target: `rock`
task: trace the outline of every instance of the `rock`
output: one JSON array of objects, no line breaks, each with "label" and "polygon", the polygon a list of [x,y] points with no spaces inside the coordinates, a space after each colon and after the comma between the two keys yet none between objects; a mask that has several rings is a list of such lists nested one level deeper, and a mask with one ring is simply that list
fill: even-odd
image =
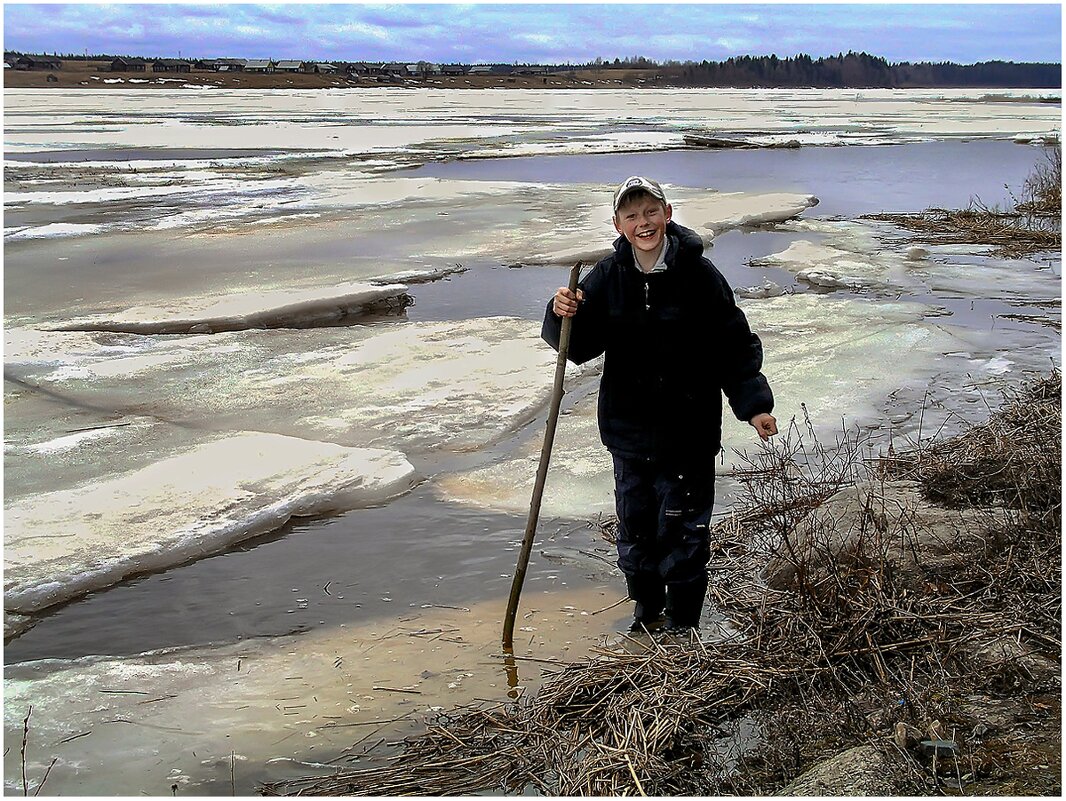
[{"label": "rock", "polygon": [[921,732],[915,727],[901,721],[896,723],[893,732],[893,743],[901,750],[908,750],[916,747],[922,736]]},{"label": "rock", "polygon": [[890,766],[887,758],[877,749],[869,745],[862,745],[850,749],[808,770],[774,795],[781,796],[894,796],[900,793],[890,777]]},{"label": "rock", "polygon": [[943,739],[927,739],[919,742],[919,751],[922,756],[930,759],[935,756],[941,759],[957,756],[958,751],[958,746],[953,740]]},{"label": "rock", "polygon": [[919,246],[912,246],[906,249],[906,259],[910,261],[919,261],[927,259],[931,252],[926,248]]},{"label": "rock", "polygon": [[1027,681],[1044,681],[1060,674],[1060,669],[1056,662],[1034,650],[1028,643],[1019,641],[1016,637],[1004,635],[990,640],[963,643],[963,650],[968,654],[982,674],[990,677],[997,674],[1002,677],[1012,671]]},{"label": "rock", "polygon": [[758,146],[741,140],[737,140],[715,137],[710,137],[692,134],[685,134],[683,138],[686,144],[696,147],[701,147],[715,149],[752,149]]},{"label": "rock", "polygon": [[981,737],[1003,733],[1017,727],[1019,721],[1031,715],[1031,709],[1015,700],[1003,699],[994,699],[985,695],[972,695],[958,701],[956,713],[968,723],[973,722],[974,734]]},{"label": "rock", "polygon": [[921,589],[924,569],[938,569],[961,564],[990,545],[999,546],[999,532],[1006,530],[1012,516],[1004,509],[972,508],[957,510],[936,506],[925,500],[915,482],[887,481],[861,483],[839,491],[797,524],[788,543],[779,544],[765,571],[766,583],[773,589],[786,589],[795,583],[801,565],[808,584],[816,584],[828,577],[840,566],[871,566],[886,567],[899,571],[908,586]]}]

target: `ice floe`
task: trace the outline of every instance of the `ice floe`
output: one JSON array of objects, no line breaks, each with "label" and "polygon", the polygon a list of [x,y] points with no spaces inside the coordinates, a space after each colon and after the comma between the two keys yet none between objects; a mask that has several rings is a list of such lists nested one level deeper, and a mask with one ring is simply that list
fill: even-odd
[{"label": "ice floe", "polygon": [[5,230],[4,235],[5,240],[34,239],[86,235],[97,233],[104,230],[104,226],[97,224],[51,223],[45,225],[25,227],[9,230]]},{"label": "ice floe", "polygon": [[785,289],[774,281],[767,279],[761,285],[746,287],[739,287],[734,290],[736,295],[742,298],[751,299],[759,299],[779,296],[785,294]]},{"label": "ice floe", "polygon": [[[82,91],[51,90],[47,99],[31,92],[9,91],[8,106],[21,122],[6,132],[5,152],[130,150],[216,151],[248,149],[250,142],[263,151],[266,162],[203,159],[181,163],[180,173],[163,182],[159,167],[133,167],[146,159],[137,158],[124,171],[86,161],[76,173],[56,167],[55,175],[71,179],[65,188],[17,183],[17,177],[39,168],[9,160],[16,186],[3,199],[9,209],[44,203],[104,203],[120,209],[133,200],[166,207],[166,212],[136,222],[156,228],[196,226],[212,220],[202,209],[208,197],[233,206],[227,215],[215,210],[216,219],[253,222],[294,202],[304,211],[339,205],[376,205],[418,200],[402,188],[418,185],[419,179],[404,179],[390,188],[402,194],[379,196],[386,187],[365,183],[366,178],[436,160],[621,153],[686,148],[684,136],[711,136],[757,147],[885,144],[951,138],[987,138],[1047,142],[1059,132],[1057,108],[1034,97],[1004,104],[1005,93],[864,90],[855,92],[826,90],[641,90],[641,114],[633,114],[630,91],[475,90],[464,93],[461,110],[448,92],[424,88],[400,92],[384,88],[354,88],[333,92],[198,90],[152,91],[107,90],[88,96]],[[432,197],[434,186],[423,181],[424,197]],[[766,115],[768,101],[778,113]]]},{"label": "ice floe", "polygon": [[[781,267],[794,273],[799,281],[824,289],[868,290],[880,294],[943,292],[962,297],[993,297],[1044,300],[1057,298],[1061,291],[1060,278],[1053,271],[1039,269],[1033,261],[1022,259],[978,259],[972,247],[893,244],[887,226],[873,226],[860,222],[799,219],[782,224],[782,230],[818,233],[822,241],[802,239],[792,242],[784,251],[753,260],[751,265]],[[978,255],[988,248],[977,248]]]},{"label": "ice floe", "polygon": [[[469,90],[458,113],[451,92],[433,89],[356,88],[327,92],[225,90],[215,88],[205,93],[198,87],[191,91],[162,89],[151,93],[120,89],[104,90],[86,99],[84,91],[52,90],[44,97],[30,90],[8,90],[6,105],[43,124],[10,133],[6,145],[16,150],[82,146],[103,141],[87,130],[75,138],[58,123],[106,105],[119,144],[222,147],[247,141],[247,127],[230,125],[238,116],[253,124],[255,139],[267,146],[290,147],[292,142],[362,152],[418,146],[440,151],[463,141],[471,152],[486,147],[497,150],[518,138],[526,146],[539,143],[541,153],[559,152],[559,134],[567,134],[574,144],[561,152],[585,152],[594,141],[607,151],[617,147],[618,125],[638,122],[644,130],[628,135],[630,145],[670,133],[707,132],[712,119],[715,131],[746,131],[756,135],[794,138],[809,132],[835,133],[841,142],[854,135],[896,142],[932,137],[1042,135],[1059,131],[1059,109],[1029,92],[974,90],[809,90],[721,89],[713,92],[677,89],[642,89],[639,115],[633,111],[631,90]],[[170,120],[169,126],[144,124],[146,119]],[[426,125],[409,125],[416,118]],[[778,113],[766,114],[768,104]],[[996,102],[1009,97],[1019,102]]]},{"label": "ice floe", "polygon": [[303,327],[353,320],[389,301],[396,301],[407,292],[407,286],[400,284],[373,285],[355,282],[304,289],[290,289],[245,293],[217,298],[189,299],[165,308],[137,307],[127,309],[114,315],[98,315],[70,320],[48,328],[65,331],[105,331],[148,334],[208,333],[256,328]]},{"label": "ice floe", "polygon": [[4,609],[17,613],[33,612],[114,583],[131,574],[163,568],[219,551],[239,541],[278,527],[291,517],[378,503],[407,491],[417,479],[412,465],[397,451],[351,448],[272,434],[249,432],[220,437],[126,474],[36,496],[27,496],[4,508]]},{"label": "ice floe", "polygon": [[[819,203],[815,196],[792,193],[722,193],[711,191],[696,191],[689,188],[664,186],[673,207],[673,219],[701,234],[706,242],[712,241],[715,236],[727,230],[780,222],[797,217]],[[577,211],[567,228],[553,230],[549,249],[538,245],[541,240],[532,229],[539,225],[539,219],[520,224],[511,236],[522,239],[526,250],[520,255],[525,263],[569,264],[577,261],[594,262],[610,252],[610,242],[615,238],[608,224],[613,214],[609,203],[602,200],[602,187],[588,187],[587,196],[596,199],[596,203],[571,206]],[[605,233],[611,231],[612,235],[593,238],[589,234],[601,227]],[[590,247],[589,240],[604,243]]]},{"label": "ice floe", "polygon": [[[777,399],[774,413],[782,427],[795,417],[802,425],[805,413],[824,432],[839,431],[842,420],[849,424],[871,421],[877,400],[901,384],[918,381],[936,367],[940,354],[958,345],[958,340],[946,330],[924,319],[930,308],[914,303],[873,303],[826,296],[794,295],[749,302],[743,305],[752,327],[764,341],[765,369]],[[594,394],[578,403],[573,412],[561,416],[542,508],[543,515],[583,518],[613,510],[613,474],[609,455],[599,442]],[[435,485],[445,499],[519,513],[528,507],[542,440],[539,433],[518,452],[487,466],[440,478]],[[731,450],[756,448],[757,438],[750,426],[735,420],[727,408],[723,416],[723,440],[726,455],[717,468],[724,473],[735,463]],[[698,364],[699,348],[693,346],[693,364]]]},{"label": "ice floe", "polygon": [[[247,419],[255,419],[260,429],[351,445],[380,445],[405,451],[472,450],[495,441],[532,418],[547,403],[556,355],[540,338],[540,323],[514,318],[492,317],[453,322],[409,323],[306,330],[274,329],[172,337],[12,329],[6,330],[5,359],[9,376],[80,402],[130,413],[151,413],[164,419],[240,429]],[[588,365],[570,368],[574,377],[597,367]]]},{"label": "ice floe", "polygon": [[[25,446],[25,449],[41,455],[48,455],[66,452],[80,447],[88,442],[106,438],[113,435],[114,428],[99,428],[69,434],[41,443]],[[5,443],[5,450],[9,447]]]}]

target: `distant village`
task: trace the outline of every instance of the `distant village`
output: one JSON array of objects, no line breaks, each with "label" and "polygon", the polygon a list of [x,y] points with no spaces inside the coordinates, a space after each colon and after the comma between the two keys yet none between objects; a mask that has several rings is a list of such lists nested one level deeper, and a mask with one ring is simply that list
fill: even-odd
[{"label": "distant village", "polygon": [[[152,59],[129,57],[116,57],[108,61],[98,57],[90,60],[106,62],[97,69],[118,73],[190,73],[194,71],[225,73],[241,72],[266,74],[285,73],[336,75],[357,77],[412,78],[436,76],[489,75],[548,75],[559,69],[567,70],[571,67],[551,67],[543,65],[488,65],[438,64],[421,61],[416,63],[326,62],[295,60],[249,59],[226,58],[187,60],[170,58]],[[4,69],[57,71],[63,68],[63,60],[55,56],[22,54],[14,52],[4,52]]]},{"label": "distant village", "polygon": [[[45,72],[43,79],[24,74],[11,85],[61,84],[71,81],[74,72],[147,73],[200,73],[190,80],[241,85],[234,73],[319,76],[328,81],[376,82],[468,84],[480,86],[502,83],[526,86],[590,85],[591,80],[602,86],[625,84],[634,86],[759,88],[764,87],[830,88],[1038,88],[1061,89],[1062,71],[1061,63],[988,61],[965,65],[948,62],[891,63],[882,57],[852,52],[817,58],[802,54],[780,59],[776,55],[731,57],[723,61],[656,62],[640,56],[609,59],[598,58],[587,64],[439,64],[426,61],[408,62],[329,61],[222,58],[201,59],[153,58],[107,55],[42,55],[5,51],[4,71]],[[245,80],[245,84],[270,85],[270,79]],[[314,77],[295,80],[297,84],[314,83]],[[167,78],[158,76],[152,83],[166,82]]]}]

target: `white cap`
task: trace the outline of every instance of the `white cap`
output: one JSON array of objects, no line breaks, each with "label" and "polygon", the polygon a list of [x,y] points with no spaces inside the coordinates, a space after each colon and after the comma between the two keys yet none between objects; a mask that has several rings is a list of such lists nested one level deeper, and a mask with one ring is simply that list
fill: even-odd
[{"label": "white cap", "polygon": [[628,178],[619,185],[614,194],[613,208],[616,213],[627,196],[631,193],[638,190],[646,191],[665,205],[667,203],[664,192],[658,182],[641,176],[633,176]]}]

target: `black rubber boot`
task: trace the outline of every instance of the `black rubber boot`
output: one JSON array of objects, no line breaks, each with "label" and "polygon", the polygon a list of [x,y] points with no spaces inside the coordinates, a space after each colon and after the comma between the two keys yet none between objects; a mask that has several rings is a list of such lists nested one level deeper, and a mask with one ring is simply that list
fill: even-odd
[{"label": "black rubber boot", "polygon": [[661,628],[664,623],[663,611],[666,600],[666,590],[665,585],[659,577],[636,576],[626,576],[627,587],[629,598],[635,601],[634,622],[630,631],[655,630]]},{"label": "black rubber boot", "polygon": [[705,572],[699,577],[689,582],[670,584],[667,588],[666,610],[667,628],[673,630],[698,629],[707,587],[707,576]]}]

